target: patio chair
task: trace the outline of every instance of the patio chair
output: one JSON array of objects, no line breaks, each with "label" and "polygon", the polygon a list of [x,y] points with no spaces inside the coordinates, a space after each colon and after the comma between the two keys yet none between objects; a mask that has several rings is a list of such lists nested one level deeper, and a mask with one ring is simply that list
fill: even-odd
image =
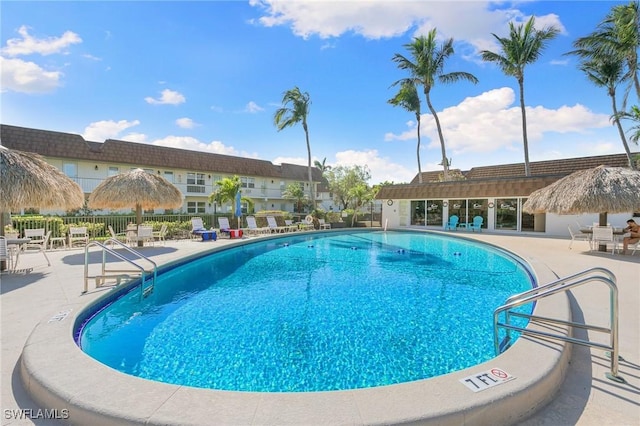
[{"label": "patio chair", "polygon": [[10,252],[7,243],[5,236],[0,236],[0,261],[6,262],[6,268],[9,272],[13,271],[13,257]]},{"label": "patio chair", "polygon": [[87,232],[87,227],[69,227],[69,247],[72,248],[74,247],[74,244],[79,244],[84,247],[89,241],[89,236]]},{"label": "patio chair", "polygon": [[150,243],[151,245],[155,245],[155,239],[153,233],[153,227],[146,225],[138,225],[137,240],[138,242],[142,241],[142,244],[146,243]]},{"label": "patio chair", "polygon": [[449,230],[454,229],[452,230],[457,230],[458,225],[459,221],[459,217],[456,215],[452,215],[449,219],[448,223],[446,223],[444,228],[445,230]]},{"label": "patio chair", "polygon": [[571,237],[571,241],[569,245],[569,249],[573,248],[572,247],[572,243],[575,241],[585,241],[589,243],[590,249],[592,248],[592,242],[591,235],[589,234],[584,233],[577,231],[579,232],[574,232],[570,225],[568,225],[568,229]]},{"label": "patio chair", "polygon": [[230,238],[231,237],[230,233],[231,229],[228,218],[226,217],[218,217],[219,231],[220,235],[225,234]]},{"label": "patio chair", "polygon": [[247,216],[247,219],[246,217],[248,227],[246,230],[247,234],[264,234],[270,232],[270,229],[266,227],[258,227],[257,225],[256,218],[253,216]]},{"label": "patio chair", "polygon": [[267,216],[267,220],[268,226],[271,232],[274,233],[279,233],[287,231],[285,226],[279,226],[274,216]]},{"label": "patio chair", "polygon": [[617,241],[613,234],[613,228],[609,226],[594,226],[592,236],[592,250],[598,249],[600,244],[607,246],[611,243],[613,245],[612,254],[614,254],[617,246]]},{"label": "patio chair", "polygon": [[473,219],[472,223],[468,223],[467,225],[467,229],[471,229],[474,233],[477,229],[479,233],[480,232],[482,231],[482,226],[484,219],[482,216],[475,216]]},{"label": "patio chair", "polygon": [[165,246],[166,242],[165,238],[167,233],[168,228],[166,223],[163,223],[159,231],[153,231],[153,235],[155,240],[160,241],[162,241]]},{"label": "patio chair", "polygon": [[14,269],[16,268],[18,263],[19,259],[21,253],[38,252],[42,253],[45,258],[49,267],[51,264],[46,254],[45,250],[52,231],[48,231],[45,235],[43,227],[42,229],[24,229],[25,238],[29,238],[32,240],[21,245],[21,250],[18,251],[16,257],[14,265]]},{"label": "patio chair", "polygon": [[127,233],[125,232],[120,233],[116,233],[111,225],[108,225],[108,229],[110,234],[110,237],[115,240],[123,242],[126,242],[127,238],[126,237]]}]

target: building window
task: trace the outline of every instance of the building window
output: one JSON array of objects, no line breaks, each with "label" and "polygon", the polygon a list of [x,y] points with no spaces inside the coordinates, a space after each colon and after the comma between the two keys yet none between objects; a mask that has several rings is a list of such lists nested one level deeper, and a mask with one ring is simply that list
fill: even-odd
[{"label": "building window", "polygon": [[240,180],[241,184],[241,188],[255,188],[255,178],[245,177],[241,177]]},{"label": "building window", "polygon": [[443,226],[443,200],[427,200],[426,207],[426,225],[435,226]]},{"label": "building window", "polygon": [[119,168],[114,166],[109,166],[107,172],[107,176],[114,176],[118,174],[119,174]]},{"label": "building window", "polygon": [[425,226],[425,200],[420,200],[418,201],[411,201],[411,222],[410,220],[411,225],[420,225]]},{"label": "building window", "polygon": [[205,202],[192,201],[188,201],[187,204],[187,213],[196,214],[206,213],[205,212]]},{"label": "building window", "polygon": [[202,173],[193,173],[189,172],[191,173],[187,173],[187,193],[206,193],[205,184],[205,175]]},{"label": "building window", "polygon": [[483,218],[482,228],[487,228],[488,216],[488,199],[469,199],[468,202],[468,222],[472,224],[474,217],[479,216]]},{"label": "building window", "polygon": [[78,176],[78,171],[77,164],[75,163],[69,163],[65,162],[64,164],[63,162],[63,166],[62,170],[65,175],[71,178],[77,178]]},{"label": "building window", "polygon": [[515,197],[508,199],[495,199],[495,226],[496,230],[517,230],[518,215],[517,211],[518,201]]}]

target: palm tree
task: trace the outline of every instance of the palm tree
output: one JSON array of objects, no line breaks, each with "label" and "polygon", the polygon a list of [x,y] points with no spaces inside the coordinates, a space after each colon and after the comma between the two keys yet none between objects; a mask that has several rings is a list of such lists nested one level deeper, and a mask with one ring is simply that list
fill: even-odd
[{"label": "palm tree", "polygon": [[634,169],[634,164],[628,144],[626,140],[625,134],[620,122],[620,114],[617,109],[616,92],[617,85],[625,81],[624,70],[624,64],[614,58],[609,58],[612,60],[607,61],[597,60],[582,61],[580,68],[586,75],[589,80],[599,87],[604,87],[607,91],[612,103],[612,119],[617,127],[627,156],[630,168]]},{"label": "palm tree", "polygon": [[628,131],[631,135],[630,136],[630,141],[636,144],[640,141],[640,107],[635,105],[631,107],[629,112],[624,111],[619,113],[618,116],[623,119],[629,119],[634,123],[633,127],[629,128]]},{"label": "palm tree", "polygon": [[400,106],[409,112],[414,112],[417,122],[417,147],[416,151],[418,168],[418,175],[419,183],[423,184],[422,177],[420,155],[420,150],[421,138],[420,134],[421,116],[421,104],[414,81],[410,80],[405,80],[402,84],[397,94],[387,102],[395,106]]},{"label": "palm tree", "polygon": [[322,174],[323,176],[325,172],[331,170],[332,167],[330,165],[326,164],[326,156],[321,162],[317,160],[314,161],[314,166],[320,170]]},{"label": "palm tree", "polygon": [[308,92],[302,92],[297,86],[292,89],[285,92],[282,99],[282,107],[276,110],[274,117],[274,123],[279,132],[285,128],[291,127],[301,122],[305,133],[306,142],[308,157],[308,179],[311,192],[311,198],[315,209],[315,193],[312,178],[312,165],[307,118],[311,102]]},{"label": "palm tree", "polygon": [[499,37],[495,34],[492,34],[498,42],[503,53],[500,54],[485,50],[481,52],[482,60],[497,63],[505,75],[515,77],[519,83],[520,103],[522,120],[523,140],[525,163],[525,176],[530,176],[528,145],[526,122],[526,114],[524,96],[524,70],[526,65],[537,61],[547,44],[559,34],[559,30],[552,26],[538,30],[534,29],[535,18],[531,17],[525,24],[516,26],[510,21],[510,37]]},{"label": "palm tree", "polygon": [[404,45],[411,55],[411,59],[399,54],[395,54],[392,60],[397,64],[398,68],[409,71],[410,76],[393,84],[401,84],[405,81],[411,81],[415,85],[422,85],[428,107],[435,121],[441,147],[445,180],[448,178],[448,165],[444,139],[440,122],[437,114],[431,102],[430,94],[437,81],[444,83],[450,83],[465,80],[477,83],[477,78],[470,73],[458,72],[444,73],[445,60],[454,54],[453,39],[445,40],[439,47],[436,42],[436,35],[437,31],[434,27],[427,35],[414,38],[413,42]]},{"label": "palm tree", "polygon": [[578,55],[585,59],[593,59],[614,58],[624,63],[627,69],[625,75],[629,82],[623,100],[623,108],[626,104],[627,98],[631,88],[635,87],[636,94],[640,98],[640,87],[638,63],[638,49],[640,45],[640,17],[638,1],[632,1],[627,5],[620,5],[614,6],[606,17],[597,27],[596,31],[584,37],[578,38],[574,43],[575,50],[568,53]]},{"label": "palm tree", "polygon": [[[236,217],[236,204],[235,202],[237,193],[241,191],[241,184],[240,179],[237,175],[231,178],[226,177],[216,182],[217,189],[209,195],[208,201],[223,204],[230,201],[232,208],[232,215]],[[249,198],[241,197],[241,201],[247,203],[251,210],[253,207],[253,200]],[[241,226],[238,222],[238,228]]]},{"label": "palm tree", "polygon": [[288,185],[282,195],[286,199],[288,199],[294,202],[296,206],[296,213],[302,213],[305,202],[306,197],[303,189],[299,184],[293,183]]}]

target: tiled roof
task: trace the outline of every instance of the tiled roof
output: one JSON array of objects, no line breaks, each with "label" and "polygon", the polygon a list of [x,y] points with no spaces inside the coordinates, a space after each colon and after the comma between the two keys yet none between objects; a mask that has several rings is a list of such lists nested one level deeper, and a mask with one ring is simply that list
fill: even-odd
[{"label": "tiled roof", "polygon": [[557,177],[545,176],[547,177],[527,177],[476,180],[472,181],[457,181],[422,184],[411,184],[383,186],[377,194],[377,199],[462,199],[471,198],[527,196],[533,191],[544,187],[556,181]]},{"label": "tiled roof", "polygon": [[[80,135],[12,126],[1,124],[0,129],[0,143],[8,148],[28,152],[33,152],[49,158],[62,158],[100,162],[128,164],[136,166],[169,168],[247,176],[262,176],[303,181],[307,181],[308,171],[306,166],[290,164],[275,165],[269,161],[173,148],[109,139],[102,143],[98,142],[85,141]],[[319,182],[324,180],[319,169],[312,167],[313,180]]]},{"label": "tiled roof", "polygon": [[628,161],[625,154],[610,155],[532,162],[530,163],[531,177],[524,177],[524,163],[477,167],[462,173],[467,180],[444,182],[439,182],[438,178],[441,172],[423,172],[423,184],[419,184],[417,174],[410,184],[383,186],[377,195],[377,199],[453,199],[495,197],[528,196],[531,192],[549,185],[562,177],[577,171],[604,165],[612,167],[628,167]]},{"label": "tiled roof", "polygon": [[[530,162],[530,168],[531,176],[564,176],[579,170],[594,168],[601,165],[613,167],[628,167],[628,161],[625,153],[608,155],[552,160],[534,162]],[[524,163],[509,164],[489,166],[475,167],[461,173],[469,180],[506,177],[524,177]],[[441,171],[431,171],[422,173],[424,183],[437,181]],[[418,175],[410,182],[413,184],[418,183]]]}]

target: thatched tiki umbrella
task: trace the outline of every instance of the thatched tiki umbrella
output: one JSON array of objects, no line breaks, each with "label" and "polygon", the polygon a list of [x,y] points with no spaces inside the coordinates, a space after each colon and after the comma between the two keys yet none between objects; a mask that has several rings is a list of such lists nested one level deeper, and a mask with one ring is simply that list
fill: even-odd
[{"label": "thatched tiki umbrella", "polygon": [[600,166],[595,168],[578,171],[567,176],[546,187],[533,192],[523,206],[523,210],[528,213],[538,213],[549,212],[562,215],[567,214],[599,213],[599,224],[604,227],[607,223],[607,213],[628,213],[640,210],[640,172],[626,168]]},{"label": "thatched tiki umbrella", "polygon": [[141,169],[136,169],[129,172],[111,176],[98,185],[90,195],[88,204],[90,208],[107,208],[111,209],[130,208],[136,208],[136,224],[140,225],[142,221],[142,210],[160,207],[169,208],[174,208],[182,206],[182,192],[162,176],[146,172]]},{"label": "thatched tiki umbrella", "polygon": [[55,167],[46,162],[42,157],[34,153],[27,153],[9,149],[0,145],[0,235],[4,235],[5,217],[10,212],[30,207],[34,208],[69,209],[82,207],[85,201],[83,192],[79,185]]}]

